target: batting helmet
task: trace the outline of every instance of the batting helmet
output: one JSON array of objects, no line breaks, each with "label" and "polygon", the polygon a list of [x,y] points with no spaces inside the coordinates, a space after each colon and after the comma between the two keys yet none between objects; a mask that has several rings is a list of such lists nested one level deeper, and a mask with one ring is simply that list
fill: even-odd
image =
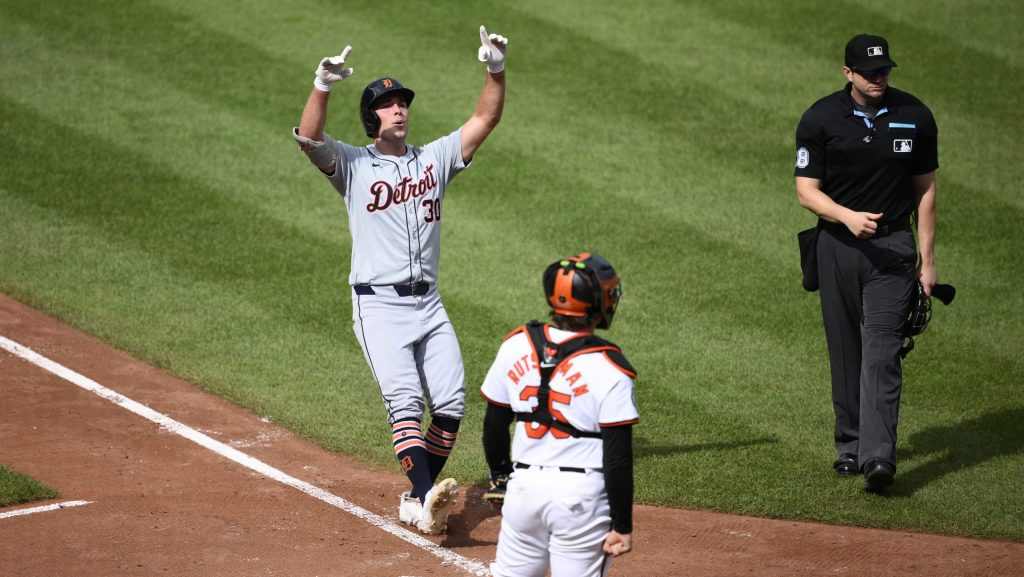
[{"label": "batting helmet", "polygon": [[547,301],[556,314],[574,317],[583,317],[589,314],[595,314],[599,319],[597,328],[606,329],[610,327],[622,292],[620,280],[610,263],[602,257],[588,253],[582,253],[578,255],[557,261],[548,266],[543,275],[543,284]]},{"label": "batting helmet", "polygon": [[360,105],[360,117],[368,137],[375,139],[380,128],[380,119],[376,113],[374,106],[381,98],[388,95],[396,94],[404,98],[407,106],[411,104],[415,95],[413,91],[403,86],[397,79],[385,77],[376,80],[367,85],[362,95]]}]

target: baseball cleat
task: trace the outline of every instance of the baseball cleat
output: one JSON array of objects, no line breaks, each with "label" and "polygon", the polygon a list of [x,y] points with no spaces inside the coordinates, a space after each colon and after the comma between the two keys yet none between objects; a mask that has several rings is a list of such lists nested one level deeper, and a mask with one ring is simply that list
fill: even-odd
[{"label": "baseball cleat", "polygon": [[422,509],[422,518],[419,525],[419,529],[426,534],[435,535],[443,533],[447,528],[447,518],[457,499],[458,484],[453,478],[447,478],[436,485],[426,494]]},{"label": "baseball cleat", "polygon": [[418,497],[411,497],[409,492],[404,492],[400,497],[399,518],[402,523],[416,527],[421,523],[423,507]]}]

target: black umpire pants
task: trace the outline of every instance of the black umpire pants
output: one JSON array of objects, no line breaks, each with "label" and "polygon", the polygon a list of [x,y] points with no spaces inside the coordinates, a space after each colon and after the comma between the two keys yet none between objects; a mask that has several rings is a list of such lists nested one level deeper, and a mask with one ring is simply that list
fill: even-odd
[{"label": "black umpire pants", "polygon": [[821,231],[817,247],[821,306],[829,353],[835,421],[834,435],[837,454],[849,453],[856,455],[861,466],[876,458],[896,466],[895,450],[902,380],[902,371],[899,350],[902,344],[906,319],[916,290],[916,246],[912,229],[899,230],[887,235],[864,240],[858,239],[842,227],[831,226]]}]

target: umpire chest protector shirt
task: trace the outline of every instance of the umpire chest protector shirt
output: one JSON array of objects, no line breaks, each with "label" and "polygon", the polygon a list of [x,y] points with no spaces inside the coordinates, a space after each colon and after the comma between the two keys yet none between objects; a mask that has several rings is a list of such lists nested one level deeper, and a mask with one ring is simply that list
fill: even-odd
[{"label": "umpire chest protector shirt", "polygon": [[804,114],[798,126],[796,136],[797,153],[795,176],[821,179],[821,190],[838,204],[858,212],[884,213],[883,223],[896,222],[909,216],[916,206],[913,185],[913,176],[928,173],[938,168],[937,129],[932,113],[922,102],[912,95],[888,86],[874,119],[856,109],[850,93],[852,85],[848,83],[845,88],[817,101]]}]

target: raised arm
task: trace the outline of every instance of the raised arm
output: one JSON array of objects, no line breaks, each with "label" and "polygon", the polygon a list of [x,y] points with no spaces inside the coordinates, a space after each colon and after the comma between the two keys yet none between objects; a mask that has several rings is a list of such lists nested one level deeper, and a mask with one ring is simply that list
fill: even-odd
[{"label": "raised arm", "polygon": [[472,116],[462,127],[461,145],[463,159],[467,162],[472,158],[476,151],[499,122],[502,115],[505,96],[505,59],[508,41],[505,37],[495,34],[488,34],[484,26],[480,26],[481,47],[478,52],[479,61],[487,63],[487,71],[483,88]]},{"label": "raised arm", "polygon": [[343,67],[352,47],[347,45],[340,55],[322,59],[317,69],[313,87],[303,111],[300,123],[294,133],[301,150],[306,153],[312,163],[326,173],[332,173],[334,169],[336,151],[330,146],[324,146],[324,129],[330,92],[334,84],[353,74],[353,69]]},{"label": "raised arm", "polygon": [[326,92],[314,87],[311,92],[304,108],[298,129],[298,134],[304,137],[315,141],[319,141],[323,140],[323,129],[325,125],[328,104],[330,93]]}]

